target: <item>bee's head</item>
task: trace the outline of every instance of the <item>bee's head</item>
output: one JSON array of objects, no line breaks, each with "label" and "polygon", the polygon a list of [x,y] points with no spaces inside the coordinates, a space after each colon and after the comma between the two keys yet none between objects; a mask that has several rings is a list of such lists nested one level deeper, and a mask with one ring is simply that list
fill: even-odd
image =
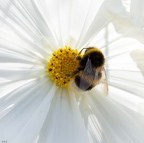
[{"label": "bee's head", "polygon": [[90,48],[87,48],[85,52],[85,56],[90,59],[92,64],[94,67],[98,67],[103,66],[105,61],[103,53],[97,48],[92,47],[88,47]]}]

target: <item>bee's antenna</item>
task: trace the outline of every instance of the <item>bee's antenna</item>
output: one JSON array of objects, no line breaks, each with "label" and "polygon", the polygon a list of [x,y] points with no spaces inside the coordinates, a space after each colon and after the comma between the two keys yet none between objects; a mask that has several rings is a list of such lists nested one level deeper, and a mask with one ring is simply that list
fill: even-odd
[{"label": "bee's antenna", "polygon": [[84,48],[78,53],[81,54],[81,52],[85,49],[86,49],[88,48]]},{"label": "bee's antenna", "polygon": [[82,52],[84,49],[88,49],[87,48],[83,48],[78,54],[78,56],[76,56],[76,60],[81,60],[81,56],[79,56]]}]

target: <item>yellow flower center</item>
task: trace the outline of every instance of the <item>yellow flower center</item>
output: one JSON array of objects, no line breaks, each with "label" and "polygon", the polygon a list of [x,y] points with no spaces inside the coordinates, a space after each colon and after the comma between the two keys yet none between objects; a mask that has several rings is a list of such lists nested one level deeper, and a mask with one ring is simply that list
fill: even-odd
[{"label": "yellow flower center", "polygon": [[51,78],[51,80],[53,80],[56,84],[57,85],[63,87],[68,87],[70,82],[73,78],[74,77],[68,76],[69,73],[69,75],[76,70],[79,66],[79,61],[75,58],[78,56],[80,56],[78,52],[78,50],[75,50],[70,47],[66,46],[64,48],[60,48],[52,54],[52,56],[49,62],[48,63],[48,72]]}]

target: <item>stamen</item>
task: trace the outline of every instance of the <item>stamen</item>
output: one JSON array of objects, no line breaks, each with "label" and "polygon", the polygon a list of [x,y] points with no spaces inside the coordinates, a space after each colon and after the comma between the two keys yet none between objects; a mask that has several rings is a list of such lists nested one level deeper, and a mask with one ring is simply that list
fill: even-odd
[{"label": "stamen", "polygon": [[66,87],[66,88],[68,87],[70,82],[74,77],[68,76],[69,75],[76,70],[79,66],[79,60],[76,59],[77,56],[80,56],[78,52],[78,50],[75,50],[68,46],[63,47],[65,48],[60,48],[56,51],[53,54],[49,62],[48,63],[48,72],[51,78],[51,80],[53,80],[56,84],[57,86]]}]

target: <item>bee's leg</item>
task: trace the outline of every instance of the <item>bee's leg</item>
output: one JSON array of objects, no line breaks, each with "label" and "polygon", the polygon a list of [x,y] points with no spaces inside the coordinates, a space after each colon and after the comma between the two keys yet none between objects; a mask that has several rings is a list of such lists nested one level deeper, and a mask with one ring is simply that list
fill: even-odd
[{"label": "bee's leg", "polygon": [[66,76],[71,77],[72,77],[82,70],[84,68],[79,68],[77,69],[71,73],[70,74],[68,73],[67,72]]},{"label": "bee's leg", "polygon": [[71,77],[72,77],[80,71],[78,69],[76,70],[71,73],[67,73],[66,76]]}]

